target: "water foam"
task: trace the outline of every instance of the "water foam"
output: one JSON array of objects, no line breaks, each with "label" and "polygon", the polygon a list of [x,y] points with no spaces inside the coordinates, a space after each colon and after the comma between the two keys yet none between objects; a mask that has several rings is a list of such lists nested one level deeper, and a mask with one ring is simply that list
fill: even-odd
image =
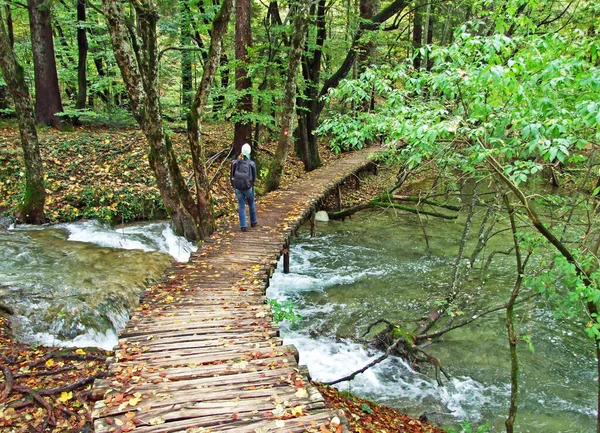
[{"label": "water foam", "polygon": [[196,246],[174,233],[168,222],[130,225],[114,229],[106,225],[101,224],[94,220],[58,225],[69,232],[67,240],[92,243],[103,247],[123,249],[150,251],[161,251],[172,256],[176,260],[180,262],[187,262],[192,252],[197,250]]}]

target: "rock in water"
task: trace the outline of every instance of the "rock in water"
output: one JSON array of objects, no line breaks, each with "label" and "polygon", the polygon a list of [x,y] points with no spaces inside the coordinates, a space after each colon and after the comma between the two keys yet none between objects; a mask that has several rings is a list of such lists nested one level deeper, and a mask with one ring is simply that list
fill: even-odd
[{"label": "rock in water", "polygon": [[327,222],[330,220],[326,211],[317,211],[315,215],[315,220],[321,222]]}]

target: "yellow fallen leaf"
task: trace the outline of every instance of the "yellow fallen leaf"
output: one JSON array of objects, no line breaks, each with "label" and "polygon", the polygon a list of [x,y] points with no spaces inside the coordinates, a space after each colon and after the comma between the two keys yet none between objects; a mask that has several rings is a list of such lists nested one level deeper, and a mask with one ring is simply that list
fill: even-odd
[{"label": "yellow fallen leaf", "polygon": [[58,399],[61,403],[65,403],[71,399],[72,399],[73,395],[73,393],[71,392],[62,392],[59,398]]},{"label": "yellow fallen leaf", "polygon": [[133,398],[128,401],[129,405],[133,407],[137,405],[141,400],[141,398],[137,397],[139,398]]},{"label": "yellow fallen leaf", "polygon": [[155,417],[157,418],[152,418],[150,421],[150,425],[155,425],[164,424],[165,422],[165,420],[164,419],[160,417]]},{"label": "yellow fallen leaf", "polygon": [[297,416],[299,416],[303,414],[303,412],[304,406],[300,405],[300,406],[293,407],[291,411],[292,415]]},{"label": "yellow fallen leaf", "polygon": [[295,394],[295,396],[299,398],[303,398],[308,396],[308,394],[305,388],[298,388]]},{"label": "yellow fallen leaf", "polygon": [[82,355],[84,355],[87,353],[82,349],[80,348],[76,350],[75,353]]},{"label": "yellow fallen leaf", "polygon": [[55,364],[54,360],[52,359],[48,359],[45,364],[47,368],[52,368]]}]

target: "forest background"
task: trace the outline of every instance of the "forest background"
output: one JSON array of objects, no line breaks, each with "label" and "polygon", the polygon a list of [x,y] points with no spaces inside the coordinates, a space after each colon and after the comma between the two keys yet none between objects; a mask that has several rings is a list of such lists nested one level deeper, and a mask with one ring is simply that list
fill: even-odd
[{"label": "forest background", "polygon": [[[285,3],[223,0],[219,2],[77,1],[0,2],[0,109],[4,117],[17,117],[19,140],[14,127],[3,130],[0,207],[21,222],[40,223],[95,217],[114,224],[163,214],[172,218],[176,232],[193,240],[205,239],[215,230],[215,218],[227,207],[215,187],[223,162],[239,153],[242,143],[251,142],[260,165],[260,193],[277,189],[292,151],[308,172],[320,166],[325,156],[317,137],[326,136],[334,153],[382,142],[389,147],[388,162],[399,167],[396,188],[414,176],[436,175],[436,187],[455,192],[467,176],[492,185],[497,195],[485,205],[509,222],[514,240],[515,284],[505,306],[512,363],[512,397],[507,432],[516,413],[518,390],[518,343],[526,340],[514,325],[514,308],[542,294],[555,302],[556,313],[576,316],[600,354],[597,306],[600,299],[597,252],[600,245],[596,213],[599,186],[596,155],[600,120],[597,18],[600,8],[597,1],[528,1],[524,0],[448,2],[308,1]],[[121,174],[136,182],[116,187],[108,160],[122,157]],[[136,148],[113,127],[134,126],[146,144]],[[439,313],[452,312],[460,291],[455,289],[464,275],[458,275]],[[570,189],[571,195],[538,192],[539,183]],[[559,209],[548,216],[536,213],[535,203],[551,204]],[[209,125],[232,124],[232,137],[212,131]],[[584,225],[572,223],[574,213],[586,215]],[[546,258],[525,269],[541,250]],[[415,340],[428,335],[429,327],[412,336]],[[46,138],[44,127],[62,131]],[[70,141],[72,128],[83,133]],[[219,144],[207,146],[211,133]]]}]

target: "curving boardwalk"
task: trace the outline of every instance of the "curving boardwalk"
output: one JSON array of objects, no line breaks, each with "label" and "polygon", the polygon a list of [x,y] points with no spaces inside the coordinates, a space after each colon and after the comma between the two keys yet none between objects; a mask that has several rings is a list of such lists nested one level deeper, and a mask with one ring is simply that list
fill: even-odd
[{"label": "curving boardwalk", "polygon": [[192,256],[188,263],[174,265],[167,270],[162,283],[148,289],[125,329],[121,331],[114,358],[109,359],[109,376],[94,383],[93,394],[98,399],[93,412],[95,433],[133,431],[137,433],[198,432],[348,432],[344,415],[327,408],[320,393],[310,385],[306,369],[298,366],[296,348],[283,346],[277,325],[273,323],[270,308],[266,303],[265,290],[278,261],[295,230],[313,214],[320,201],[348,177],[368,166],[367,156],[373,149],[351,154],[311,173],[308,178],[288,189],[270,194],[257,206],[259,226],[241,233],[236,220],[231,230],[216,235]]}]

